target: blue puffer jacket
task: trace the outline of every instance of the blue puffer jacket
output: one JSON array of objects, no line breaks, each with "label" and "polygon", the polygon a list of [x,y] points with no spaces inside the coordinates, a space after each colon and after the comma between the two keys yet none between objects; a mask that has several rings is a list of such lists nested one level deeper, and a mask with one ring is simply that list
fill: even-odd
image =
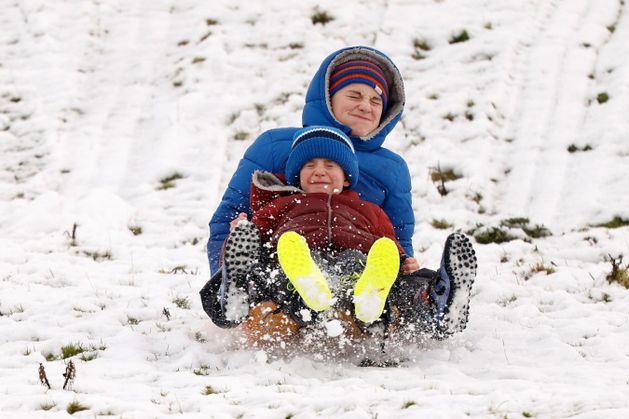
[{"label": "blue puffer jacket", "polygon": [[[341,129],[351,138],[355,147],[360,169],[359,182],[355,189],[361,197],[382,207],[392,221],[399,241],[408,256],[413,256],[412,237],[414,229],[414,216],[411,199],[411,181],[407,164],[400,156],[382,147],[384,140],[400,119],[405,101],[404,87],[399,71],[387,56],[372,48],[360,46],[342,49],[333,53],[325,59],[312,80],[306,95],[306,103],[303,111],[302,120],[304,126],[325,125]],[[328,85],[330,70],[343,62],[358,58],[371,60],[379,64],[389,79],[389,103],[379,127],[366,137],[351,136],[351,129],[337,121],[331,112]],[[209,223],[210,233],[207,249],[212,273],[218,271],[220,254],[224,240],[229,232],[229,224],[241,211],[251,216],[249,208],[249,193],[252,173],[257,169],[274,173],[283,173],[296,127],[268,130],[259,136],[247,150],[231,180],[221,202]]]}]

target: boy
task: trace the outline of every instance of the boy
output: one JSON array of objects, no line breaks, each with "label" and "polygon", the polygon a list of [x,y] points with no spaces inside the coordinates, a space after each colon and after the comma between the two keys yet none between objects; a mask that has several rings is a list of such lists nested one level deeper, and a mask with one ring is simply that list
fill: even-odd
[{"label": "boy", "polygon": [[[204,306],[217,325],[226,327],[238,324],[247,316],[246,328],[263,325],[261,334],[268,334],[269,328],[281,337],[284,330],[292,334],[300,327],[313,321],[319,313],[333,308],[353,314],[361,330],[381,318],[386,304],[390,306],[383,319],[390,321],[393,311],[397,313],[397,323],[412,326],[417,322],[426,323],[427,310],[435,322],[428,325],[434,333],[450,334],[465,327],[471,286],[475,276],[476,260],[470,242],[463,235],[453,235],[447,240],[441,278],[435,278],[435,273],[425,269],[418,272],[419,266],[414,259],[406,257],[395,237],[395,231],[388,217],[380,207],[361,198],[352,190],[359,180],[358,166],[352,142],[341,130],[327,127],[309,127],[296,132],[286,166],[286,184],[278,176],[265,172],[255,172],[252,179],[250,207],[254,211],[251,223],[244,221],[243,215],[232,222],[232,230],[224,245],[223,281],[218,291],[223,317],[207,310],[205,298]],[[459,297],[457,312],[443,318],[456,293]],[[398,279],[401,259],[407,273]],[[337,294],[335,299],[328,280],[334,281]],[[261,241],[266,249],[277,250],[266,256]],[[280,316],[272,323],[269,316]],[[255,311],[262,302],[264,309]],[[320,268],[325,266],[326,277]]]}]

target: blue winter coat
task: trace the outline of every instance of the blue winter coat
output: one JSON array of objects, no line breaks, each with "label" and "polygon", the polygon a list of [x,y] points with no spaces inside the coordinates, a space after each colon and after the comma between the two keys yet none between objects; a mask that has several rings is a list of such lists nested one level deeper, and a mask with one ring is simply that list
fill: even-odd
[{"label": "blue winter coat", "polygon": [[[414,215],[412,207],[410,174],[406,163],[400,156],[382,146],[387,135],[395,126],[401,117],[405,101],[404,87],[399,71],[387,56],[372,48],[360,46],[345,48],[331,54],[323,61],[308,88],[302,120],[304,126],[318,125],[331,126],[342,130],[351,138],[356,150],[360,172],[359,181],[355,189],[361,197],[382,207],[392,221],[399,241],[408,256],[413,256],[412,237],[414,229]],[[351,129],[337,121],[331,112],[328,85],[330,70],[345,61],[359,58],[371,60],[379,64],[389,79],[389,103],[378,128],[366,137],[351,136]],[[210,234],[207,249],[212,274],[218,270],[221,249],[229,230],[229,224],[241,211],[251,216],[249,205],[249,195],[252,172],[259,170],[283,174],[294,133],[299,127],[270,129],[259,136],[246,151],[224,194],[220,203],[209,224]]]}]

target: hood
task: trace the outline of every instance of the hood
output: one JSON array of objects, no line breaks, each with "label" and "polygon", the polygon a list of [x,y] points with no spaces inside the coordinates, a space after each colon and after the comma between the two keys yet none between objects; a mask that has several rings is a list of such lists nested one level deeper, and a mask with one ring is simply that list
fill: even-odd
[{"label": "hood", "polygon": [[[401,117],[405,102],[405,93],[401,74],[393,62],[383,53],[375,49],[364,46],[355,46],[339,50],[329,55],[323,62],[310,83],[306,96],[306,102],[302,116],[302,122],[304,126],[319,125],[330,126],[340,129],[350,137],[357,150],[372,150],[381,146],[389,132],[393,129]],[[337,121],[331,111],[329,92],[329,78],[331,70],[340,64],[353,59],[364,59],[375,62],[383,69],[390,87],[388,108],[383,115],[379,127],[367,136],[363,137],[351,136],[351,129]]]}]

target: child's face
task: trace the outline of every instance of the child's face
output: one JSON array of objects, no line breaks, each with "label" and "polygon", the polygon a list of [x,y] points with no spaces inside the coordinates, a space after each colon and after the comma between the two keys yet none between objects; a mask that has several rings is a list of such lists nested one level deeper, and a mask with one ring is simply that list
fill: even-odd
[{"label": "child's face", "polygon": [[349,182],[346,181],[344,172],[340,165],[334,161],[322,158],[316,158],[307,162],[300,171],[300,184],[302,189],[307,193],[320,193],[337,194],[341,192],[344,187],[349,186]]}]

